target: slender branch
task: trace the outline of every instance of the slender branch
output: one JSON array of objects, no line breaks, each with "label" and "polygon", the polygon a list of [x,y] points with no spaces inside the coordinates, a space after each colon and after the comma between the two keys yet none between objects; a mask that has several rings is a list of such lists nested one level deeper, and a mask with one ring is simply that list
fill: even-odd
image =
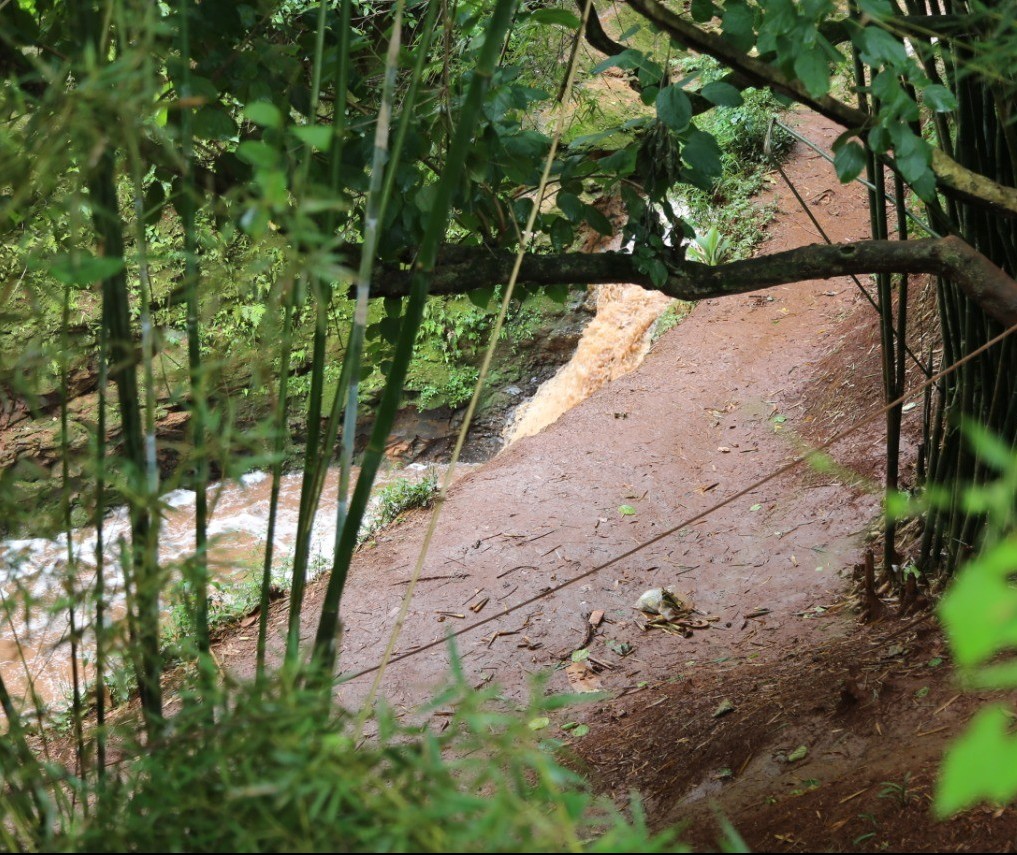
[{"label": "slender branch", "polygon": [[[961,239],[953,237],[909,241],[875,240],[833,245],[817,244],[717,266],[676,259],[671,262],[669,279],[655,287],[648,275],[639,271],[631,254],[621,252],[527,255],[519,273],[519,283],[537,287],[555,284],[587,285],[626,282],[661,291],[669,296],[690,301],[740,294],[797,282],[843,276],[884,273],[935,274],[950,277],[991,316],[1007,327],[1017,322],[1017,282]],[[467,247],[446,247],[435,269],[430,294],[462,293],[509,279],[515,255],[512,251]],[[411,270],[376,269],[371,291],[374,297],[408,295]]]}]

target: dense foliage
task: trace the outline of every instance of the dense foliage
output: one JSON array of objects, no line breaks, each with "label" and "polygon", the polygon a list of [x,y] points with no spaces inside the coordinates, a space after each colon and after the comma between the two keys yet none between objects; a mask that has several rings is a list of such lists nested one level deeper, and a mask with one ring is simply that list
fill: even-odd
[{"label": "dense foliage", "polygon": [[[807,105],[843,126],[834,161],[842,179],[868,176],[878,287],[888,420],[887,487],[895,489],[907,334],[907,275],[888,268],[887,258],[911,259],[906,204],[921,201],[933,231],[966,241],[1004,295],[1017,268],[1015,80],[1003,70],[1017,53],[1017,31],[1006,2],[909,0],[902,6],[863,0],[846,10],[829,0],[693,0],[685,18],[652,0],[630,0],[632,26],[615,40],[605,33],[595,4],[568,9],[502,0],[395,2],[273,0],[140,3],[133,0],[14,0],[0,6],[0,250],[4,417],[45,413],[60,445],[61,526],[68,530],[88,515],[98,529],[95,579],[83,587],[70,549],[65,570],[72,664],[85,644],[96,681],[97,765],[79,780],[100,781],[105,768],[104,685],[114,645],[135,670],[148,738],[165,749],[166,768],[186,768],[190,720],[182,717],[176,742],[163,719],[160,607],[171,574],[158,558],[162,495],[181,482],[196,490],[195,554],[183,566],[198,662],[196,690],[232,764],[253,723],[218,695],[209,648],[206,484],[253,451],[272,467],[275,487],[261,592],[259,679],[265,681],[266,606],[278,559],[272,548],[278,487],[296,395],[302,404],[304,486],[292,573],[286,666],[290,674],[311,662],[307,686],[326,685],[334,666],[343,585],[389,430],[406,388],[453,405],[476,399],[473,368],[451,365],[466,350],[474,351],[529,285],[563,298],[569,286],[619,278],[695,297],[734,292],[721,261],[721,234],[701,228],[697,249],[684,258],[694,231],[676,204],[675,189],[685,184],[723,205],[725,148],[753,137],[723,127],[752,115],[745,102],[775,96]],[[951,570],[980,544],[988,509],[963,501],[962,480],[984,481],[990,472],[961,442],[961,415],[1013,445],[1017,435],[1014,344],[1006,338],[937,382],[927,401],[924,478],[947,490],[948,500],[931,506],[918,570],[896,580],[912,596],[922,576]],[[44,846],[53,797],[79,785],[32,763],[13,701],[0,681],[10,731],[2,757],[16,843]],[[918,360],[928,376],[987,345],[1009,324],[954,267],[938,262],[922,270],[938,273],[943,352]],[[322,616],[310,653],[298,645],[312,525],[328,467],[337,456],[341,470],[338,532]],[[559,118],[573,97],[576,68],[593,75],[620,68],[645,109],[593,133],[565,134]],[[347,763],[348,743],[325,733],[335,721],[313,710],[302,721],[321,756],[276,757],[239,791],[265,796],[263,775],[308,775],[307,762]],[[141,822],[158,804],[131,811],[166,783],[142,760],[113,789],[90,791],[77,804],[106,806],[98,822],[128,815]],[[26,486],[47,475],[28,452],[0,474],[0,511],[14,515],[29,506]],[[436,356],[453,367],[439,383],[413,376],[413,351],[421,332],[441,342]],[[629,251],[590,258],[573,251],[582,230],[620,235]],[[359,477],[347,500],[362,397],[377,405]],[[127,506],[132,536],[108,552],[103,539],[104,513],[111,503]],[[255,430],[237,438],[237,414],[250,388],[267,389]],[[123,628],[110,622],[107,586],[122,582],[127,596]],[[178,437],[157,437],[157,418],[172,408],[184,415]],[[75,679],[74,709],[81,768],[85,768],[81,680]],[[71,400],[82,387],[97,392],[95,410],[72,417]],[[418,838],[349,840],[348,846],[424,847]],[[470,295],[443,306],[426,299],[440,272],[443,292]],[[617,224],[596,203],[601,196],[620,198],[625,213]],[[220,770],[205,770],[198,792],[221,791]],[[518,249],[544,265],[507,273]],[[575,60],[585,37],[602,56],[593,65]],[[402,762],[385,744],[363,762]],[[897,565],[892,522],[887,528],[885,566]],[[767,263],[761,259],[735,268],[744,283]],[[429,760],[439,745],[425,736],[419,746]],[[166,452],[179,463],[164,481]],[[435,846],[475,845],[438,836]],[[783,282],[801,278],[791,260]],[[558,845],[537,836],[518,845]],[[312,792],[316,807],[337,805]],[[663,35],[638,31],[647,20]]]}]

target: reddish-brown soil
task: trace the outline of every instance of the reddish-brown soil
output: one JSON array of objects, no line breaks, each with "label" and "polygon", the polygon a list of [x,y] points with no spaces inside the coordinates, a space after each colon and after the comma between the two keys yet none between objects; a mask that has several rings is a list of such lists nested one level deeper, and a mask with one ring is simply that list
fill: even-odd
[{"label": "reddish-brown soil", "polygon": [[[980,699],[957,693],[935,619],[929,615],[862,626],[853,610],[849,581],[880,506],[880,493],[866,486],[881,479],[883,422],[878,416],[830,453],[862,479],[796,468],[713,511],[712,507],[779,469],[813,443],[879,412],[881,391],[875,315],[850,280],[829,280],[704,303],[658,342],[639,369],[600,391],[537,436],[520,441],[452,487],[396,650],[405,653],[508,609],[511,613],[457,639],[463,666],[477,685],[493,679],[511,698],[525,695],[531,673],[552,670],[551,691],[603,688],[608,698],[567,713],[591,728],[575,745],[578,762],[598,788],[620,798],[639,790],[655,827],[689,821],[684,837],[699,849],[717,846],[716,805],[754,850],[1011,849],[1017,828],[1014,811],[974,811],[946,824],[932,821],[929,798],[942,749],[967,721]],[[381,534],[354,562],[344,600],[341,668],[349,675],[380,661],[429,520],[422,512]],[[868,222],[862,189],[840,186],[826,161],[799,147],[787,169],[834,241],[865,237]],[[391,665],[381,694],[400,710],[415,707],[446,674],[448,656],[440,644]],[[634,605],[643,590],[663,585],[690,598],[708,625],[686,638],[649,627]],[[774,187],[782,211],[764,253],[819,240],[786,189]],[[242,675],[253,669],[253,632],[243,630],[223,640],[217,653],[226,668]],[[342,684],[339,697],[353,705],[365,698],[372,674]],[[324,581],[309,590],[303,637],[313,635]],[[806,132],[828,147],[838,132],[819,118],[807,119]],[[272,616],[277,656],[286,602]],[[906,416],[906,436],[914,436],[920,407]],[[566,669],[579,648],[591,658]]]}]

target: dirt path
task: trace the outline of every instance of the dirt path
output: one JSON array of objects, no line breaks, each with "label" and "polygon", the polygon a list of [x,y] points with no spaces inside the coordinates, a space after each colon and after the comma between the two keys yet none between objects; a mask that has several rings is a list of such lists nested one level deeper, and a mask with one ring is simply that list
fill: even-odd
[{"label": "dirt path", "polygon": [[[754,848],[838,847],[864,833],[838,817],[790,825],[784,840],[754,810],[784,809],[785,778],[826,781],[826,771],[798,768],[827,762],[817,742],[834,740],[829,717],[841,692],[860,707],[900,661],[892,657],[883,675],[866,670],[889,650],[856,637],[857,625],[845,603],[846,578],[859,558],[862,540],[879,508],[879,495],[800,468],[598,572],[458,640],[464,667],[477,685],[493,679],[511,696],[525,695],[530,674],[554,668],[551,690],[603,688],[613,697],[576,714],[592,727],[577,747],[602,789],[620,794],[643,789],[656,824],[699,815],[691,838],[707,847],[716,839],[705,796],[718,797]],[[784,465],[827,427],[844,427],[881,404],[878,349],[865,350],[876,320],[850,280],[829,280],[704,303],[656,344],[640,368],[592,396],[540,434],[520,441],[452,488],[398,647],[402,653],[514,605],[607,562],[714,505]],[[348,674],[377,663],[397,611],[428,520],[423,513],[384,533],[356,558],[345,596],[341,667]],[[868,223],[863,190],[839,185],[827,162],[799,146],[787,168],[835,241],[865,237]],[[710,625],[687,638],[641,627],[646,619],[632,607],[644,590],[663,585],[689,597]],[[441,645],[390,666],[383,692],[396,708],[412,708],[447,671],[446,653]],[[776,187],[781,213],[764,253],[819,241],[786,190]],[[882,422],[877,420],[838,457],[871,475],[880,458]],[[243,675],[253,666],[253,640],[234,635],[218,651],[226,667]],[[804,130],[828,148],[838,130],[811,116]],[[322,586],[310,590],[303,635],[313,636]],[[354,704],[367,692],[369,677],[343,685],[342,700]],[[840,742],[829,751],[863,762],[865,742]],[[812,745],[807,763],[787,764],[787,757],[800,744]],[[815,406],[819,386],[834,389],[829,412]],[[883,840],[877,830],[857,845],[875,849]],[[587,649],[589,661],[565,668],[578,649]],[[916,636],[904,632],[897,640],[897,657]],[[278,634],[284,624],[284,602],[271,619]],[[951,690],[942,680],[923,705]],[[845,811],[863,814],[861,795]],[[590,628],[589,616],[603,611],[601,626]],[[736,709],[714,717],[724,699]],[[770,804],[762,794],[773,789],[782,797]],[[886,741],[870,748],[886,760]],[[754,839],[739,820],[761,831]],[[935,756],[936,739],[921,744]],[[823,789],[808,785],[809,799]]]}]

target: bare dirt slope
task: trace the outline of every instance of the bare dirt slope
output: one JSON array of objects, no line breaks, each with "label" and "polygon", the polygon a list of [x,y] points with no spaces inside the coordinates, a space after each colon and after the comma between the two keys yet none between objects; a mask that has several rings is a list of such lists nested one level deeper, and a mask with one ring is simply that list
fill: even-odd
[{"label": "bare dirt slope", "polygon": [[[878,349],[869,347],[876,317],[849,280],[829,280],[704,303],[658,342],[639,369],[600,391],[537,436],[521,440],[452,488],[397,650],[404,653],[513,606],[604,564],[604,569],[459,638],[462,663],[477,684],[494,679],[511,697],[525,694],[530,673],[554,669],[551,690],[603,688],[614,698],[569,714],[592,728],[576,746],[597,786],[619,795],[641,789],[657,825],[694,817],[689,839],[711,848],[717,831],[705,797],[716,798],[755,849],[936,848],[953,840],[899,836],[927,824],[925,796],[942,745],[974,703],[964,698],[936,712],[954,693],[944,675],[948,666],[924,667],[924,658],[944,660],[933,620],[861,629],[846,602],[847,582],[879,505],[879,494],[800,467],[688,525],[687,521],[784,465],[831,426],[842,429],[881,405]],[[347,674],[372,666],[381,656],[428,521],[421,513],[382,534],[357,556],[345,594],[341,665]],[[834,241],[863,238],[868,224],[862,188],[840,186],[827,162],[799,145],[787,169]],[[391,665],[382,692],[391,705],[408,710],[424,699],[446,672],[447,655],[440,645]],[[663,585],[690,598],[705,626],[684,637],[650,627],[633,607],[643,590]],[[774,186],[782,210],[765,253],[820,240],[785,188]],[[883,421],[877,419],[833,457],[878,478]],[[253,639],[244,631],[224,640],[218,653],[228,668],[243,675],[253,667]],[[912,773],[898,810],[917,814],[913,823],[879,817],[899,806],[878,797],[882,780],[902,781]],[[822,119],[809,117],[803,129],[828,148],[838,132]],[[310,590],[304,638],[313,636],[323,583]],[[353,705],[366,694],[370,676],[342,685],[340,696]],[[675,526],[678,531],[620,560],[612,560]],[[1013,836],[1014,820],[1009,813],[991,825]],[[271,620],[278,634],[286,620],[282,602]],[[903,655],[919,644],[922,670]],[[966,819],[960,842],[970,842],[975,820]],[[591,658],[565,669],[579,648]],[[808,749],[804,760],[788,760],[802,744]],[[588,622],[595,612],[604,612],[599,627]]]}]

